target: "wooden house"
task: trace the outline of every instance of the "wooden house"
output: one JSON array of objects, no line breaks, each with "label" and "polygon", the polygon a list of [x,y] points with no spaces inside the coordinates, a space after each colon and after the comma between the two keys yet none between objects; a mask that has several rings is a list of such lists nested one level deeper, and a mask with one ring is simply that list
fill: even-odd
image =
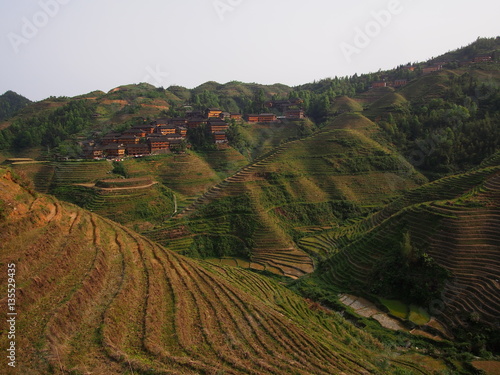
[{"label": "wooden house", "polygon": [[131,145],[127,145],[126,148],[126,153],[131,156],[142,155],[146,155],[150,154],[150,148],[148,144],[140,143],[142,144]]},{"label": "wooden house", "polygon": [[261,123],[270,123],[275,122],[277,121],[277,117],[275,114],[269,113],[263,113],[258,115],[258,122]]},{"label": "wooden house", "polygon": [[102,158],[104,155],[104,151],[101,147],[93,145],[90,146],[90,145],[83,148],[83,152],[86,158],[91,159],[95,159]]},{"label": "wooden house", "polygon": [[125,147],[119,144],[115,143],[107,145],[103,148],[104,154],[105,154],[109,157],[122,157],[125,155],[125,151],[126,151]]},{"label": "wooden house", "polygon": [[176,126],[172,125],[167,125],[165,126],[161,126],[157,128],[157,132],[163,135],[174,134],[176,133]]},{"label": "wooden house", "polygon": [[492,56],[488,55],[481,55],[474,58],[474,63],[491,62],[492,60]]},{"label": "wooden house", "polygon": [[131,128],[134,129],[141,130],[145,132],[147,134],[152,134],[156,128],[156,126],[149,124],[144,124],[142,125],[135,125]]},{"label": "wooden house", "polygon": [[292,109],[285,111],[284,115],[286,119],[293,120],[297,119],[301,119],[305,118],[305,114],[304,110],[301,109],[291,110]]},{"label": "wooden house", "polygon": [[198,118],[203,118],[204,116],[204,112],[200,111],[186,111],[186,117],[187,119]]},{"label": "wooden house", "polygon": [[178,126],[176,129],[176,133],[182,136],[182,137],[186,137],[187,135],[187,128],[183,126]]},{"label": "wooden house", "polygon": [[428,67],[422,69],[423,74],[429,74],[433,72],[436,72],[442,70],[443,66],[439,64],[435,64],[435,65]]},{"label": "wooden house", "polygon": [[103,137],[101,141],[101,144],[105,146],[108,145],[115,143],[119,143],[120,142],[121,134],[119,133],[110,133]]},{"label": "wooden house", "polygon": [[220,116],[223,111],[217,108],[207,108],[205,112],[205,117],[208,118],[220,118]]},{"label": "wooden house", "polygon": [[405,79],[397,79],[399,80],[395,80],[393,84],[393,87],[400,87],[404,86],[409,82]]},{"label": "wooden house", "polygon": [[174,118],[169,120],[169,125],[174,126],[185,126],[187,123],[187,119],[185,118]]},{"label": "wooden house", "polygon": [[187,127],[190,129],[196,128],[207,123],[207,120],[203,118],[197,117],[195,118],[188,119],[187,123]]},{"label": "wooden house", "polygon": [[162,119],[158,119],[152,122],[151,125],[153,125],[157,127],[169,125],[169,120],[171,119],[165,118],[160,118]]},{"label": "wooden house", "polygon": [[241,121],[243,119],[243,115],[239,113],[231,113],[230,115],[230,119],[233,119],[237,121]]},{"label": "wooden house", "polygon": [[226,132],[218,131],[216,132],[214,132],[214,137],[216,145],[217,144],[223,143],[227,143],[228,142]]},{"label": "wooden house", "polygon": [[374,88],[388,87],[387,86],[387,82],[385,81],[376,81],[378,82],[373,82],[371,87]]},{"label": "wooden house", "polygon": [[228,123],[225,122],[220,120],[212,120],[208,122],[208,124],[211,133],[220,132],[225,132],[228,128],[229,127]]},{"label": "wooden house", "polygon": [[148,138],[148,142],[151,154],[152,153],[162,150],[166,150],[169,149],[170,143],[170,141],[165,137],[150,137],[152,138]]},{"label": "wooden house", "polygon": [[123,135],[127,135],[134,136],[141,138],[145,137],[147,133],[145,130],[141,129],[132,128],[127,130],[123,133]]},{"label": "wooden house", "polygon": [[140,142],[140,138],[134,135],[122,135],[119,139],[119,143],[125,145],[130,145],[137,144]]},{"label": "wooden house", "polygon": [[259,122],[259,115],[257,114],[250,114],[246,115],[246,121],[251,123],[255,123]]},{"label": "wooden house", "polygon": [[181,140],[185,138],[185,137],[181,135],[176,133],[177,134],[169,134],[164,136],[164,138],[170,141],[179,140]]}]

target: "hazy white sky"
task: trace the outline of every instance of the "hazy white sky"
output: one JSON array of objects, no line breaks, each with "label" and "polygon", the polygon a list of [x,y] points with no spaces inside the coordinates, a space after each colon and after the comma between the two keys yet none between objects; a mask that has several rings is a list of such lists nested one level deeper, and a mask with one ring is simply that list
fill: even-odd
[{"label": "hazy white sky", "polygon": [[479,36],[492,37],[500,35],[500,2],[496,0],[363,0],[357,1],[311,0],[23,0],[14,1],[0,0],[0,94],[11,89],[35,101],[51,96],[73,96],[99,89],[105,91],[124,84],[146,82],[165,87],[175,84],[191,88],[210,80],[224,83],[232,80],[270,84],[278,82],[293,86],[328,77],[366,73],[389,68],[412,61],[421,61],[471,43]]}]

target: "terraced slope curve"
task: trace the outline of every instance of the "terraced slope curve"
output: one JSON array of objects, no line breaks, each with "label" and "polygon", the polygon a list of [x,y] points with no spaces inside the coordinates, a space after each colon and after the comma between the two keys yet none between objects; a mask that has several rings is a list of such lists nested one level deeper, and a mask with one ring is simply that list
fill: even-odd
[{"label": "terraced slope curve", "polygon": [[[382,277],[376,271],[394,257],[404,259],[403,252],[399,253],[394,249],[404,242],[403,233],[408,233],[416,247],[436,261],[438,265],[450,271],[442,292],[429,302],[429,311],[450,327],[464,326],[472,319],[497,328],[500,323],[500,285],[497,280],[500,273],[500,167],[493,167],[462,176],[450,177],[411,192],[404,198],[415,202],[395,212],[390,209],[375,215],[365,222],[352,227],[349,241],[348,228],[334,239],[333,232],[330,238],[331,255],[315,276],[340,290],[377,292],[371,287]],[[312,237],[306,245],[328,248],[328,237],[322,236],[314,242]],[[440,194],[433,190],[439,186],[447,188]],[[483,180],[478,184],[466,184],[467,180]],[[418,283],[426,284],[427,280],[420,278],[413,287],[418,287]],[[446,200],[431,200],[439,196]],[[432,289],[432,285],[426,287]]]},{"label": "terraced slope curve", "polygon": [[[166,227],[149,232],[148,236],[178,251],[197,256],[193,251],[198,238],[208,239],[205,243],[215,236],[224,237],[224,241],[241,241],[245,243],[250,262],[273,272],[295,278],[308,274],[313,270],[313,263],[308,254],[296,245],[292,232],[308,227],[342,222],[344,213],[334,209],[346,204],[357,206],[382,204],[386,199],[399,195],[405,189],[416,187],[424,179],[412,167],[388,147],[383,144],[379,127],[362,115],[355,113],[347,113],[338,117],[322,130],[305,139],[284,144],[215,186],[182,212]],[[242,231],[232,230],[231,219],[238,216],[240,221],[257,221],[256,228],[253,232],[242,235]],[[227,203],[227,199],[246,197],[248,204],[238,212],[229,208],[223,212],[219,208]],[[318,205],[330,212],[330,217],[319,217],[315,212]]]},{"label": "terraced slope curve", "polygon": [[[17,184],[10,171],[0,170],[0,201],[2,209],[0,223],[0,264],[16,263],[18,346],[21,353],[16,373],[85,373],[112,374],[135,373],[180,374],[341,374],[367,374],[376,371],[375,361],[383,358],[377,342],[362,332],[352,334],[355,328],[334,314],[328,316],[309,310],[301,299],[263,278],[241,270],[212,269],[178,255],[112,222],[69,204],[64,204],[44,196],[38,196]],[[6,295],[6,271],[0,274],[2,296]],[[1,335],[0,346],[6,348],[7,336]]]}]

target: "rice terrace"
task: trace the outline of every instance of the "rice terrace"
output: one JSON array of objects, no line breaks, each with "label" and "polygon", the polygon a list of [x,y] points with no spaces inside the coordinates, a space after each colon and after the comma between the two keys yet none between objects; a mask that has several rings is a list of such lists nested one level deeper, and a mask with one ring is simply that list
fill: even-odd
[{"label": "rice terrace", "polygon": [[6,365],[0,361],[1,374],[344,374],[429,374],[500,374],[500,42],[498,38],[478,38],[474,43],[432,59],[374,73],[324,79],[296,86],[211,81],[191,89],[173,84],[166,89],[142,82],[72,97],[51,97],[35,103],[11,91],[0,96],[0,297],[5,321],[0,330],[0,347],[12,357]]}]

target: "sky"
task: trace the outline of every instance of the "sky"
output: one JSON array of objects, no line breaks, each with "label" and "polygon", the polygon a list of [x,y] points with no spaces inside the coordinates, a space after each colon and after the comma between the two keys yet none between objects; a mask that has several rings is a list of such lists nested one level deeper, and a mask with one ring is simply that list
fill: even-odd
[{"label": "sky", "polygon": [[147,82],[159,87],[177,85],[193,88],[207,81],[228,82],[232,80],[265,84],[281,83],[293,86],[331,77],[366,73],[392,68],[405,63],[423,61],[469,44],[478,38],[500,36],[500,3],[496,0],[370,0],[347,1],[327,0],[40,0],[0,0],[0,94],[10,89],[35,101],[52,96],[76,96],[96,90],[108,91],[120,85]]}]

